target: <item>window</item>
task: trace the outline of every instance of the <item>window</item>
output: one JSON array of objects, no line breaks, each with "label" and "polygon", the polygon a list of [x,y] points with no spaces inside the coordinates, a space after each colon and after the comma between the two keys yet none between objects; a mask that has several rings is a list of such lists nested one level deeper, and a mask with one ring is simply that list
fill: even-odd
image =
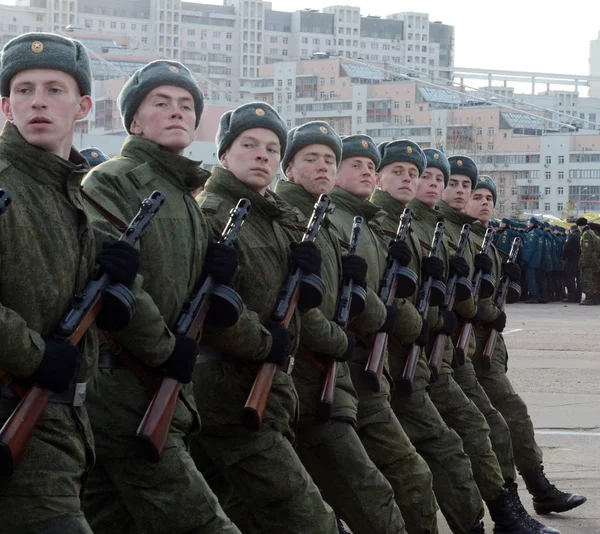
[{"label": "window", "polygon": [[546,180],[550,180],[551,178],[551,172],[546,171],[545,174],[545,178]]},{"label": "window", "polygon": [[307,37],[303,37],[302,40],[302,44],[308,44],[308,39]]},{"label": "window", "polygon": [[545,212],[549,212],[550,210],[550,203],[545,203],[544,206],[544,210]]},{"label": "window", "polygon": [[287,100],[291,100],[293,97],[292,92],[287,92]]},{"label": "window", "polygon": [[220,38],[220,32],[213,32],[213,38],[217,38],[216,39]]},{"label": "window", "polygon": [[564,173],[563,171],[559,171],[558,174],[558,178],[559,180],[563,180],[564,178]]},{"label": "window", "polygon": [[330,91],[329,96],[330,99],[332,99],[336,97],[335,91]]},{"label": "window", "polygon": [[131,24],[131,30],[135,30],[133,31],[137,30],[137,24]]},{"label": "window", "polygon": [[357,103],[357,111],[361,111],[362,109],[362,103],[358,102],[360,103]]},{"label": "window", "polygon": [[126,24],[125,23],[121,23],[120,25],[120,29],[123,30],[127,29],[126,28]]},{"label": "window", "polygon": [[376,50],[380,47],[379,46],[378,43],[371,43],[371,49]]},{"label": "window", "polygon": [[220,44],[218,43],[213,43],[212,49],[216,51],[220,51]]},{"label": "window", "polygon": [[276,36],[271,36],[270,39],[270,43],[277,43],[278,41],[278,37]]},{"label": "window", "polygon": [[194,48],[196,43],[195,41],[188,41],[187,44],[189,48]]},{"label": "window", "polygon": [[207,31],[205,30],[201,30],[200,35],[201,38],[206,38],[207,36]]},{"label": "window", "polygon": [[283,38],[282,39],[282,43],[284,44],[288,44],[288,39],[289,38],[285,37]]},{"label": "window", "polygon": [[545,163],[547,164],[551,164],[552,162],[552,157],[550,156],[546,156],[545,159]]},{"label": "window", "polygon": [[493,135],[494,137],[495,131],[494,127],[489,127],[488,130],[488,136],[492,137]]},{"label": "window", "polygon": [[480,128],[476,128],[476,136],[482,136],[483,132],[483,129],[479,127]]},{"label": "window", "polygon": [[563,203],[557,203],[557,211],[560,212],[564,211],[564,207]]},{"label": "window", "polygon": [[36,14],[36,22],[42,22],[43,20],[43,15],[38,14],[37,16]]},{"label": "window", "polygon": [[293,80],[291,79],[287,79],[287,86],[292,86],[293,84]]},{"label": "window", "polygon": [[401,117],[397,115],[394,115],[393,118],[393,122],[396,124],[400,123],[400,119]]},{"label": "window", "polygon": [[99,27],[101,28],[105,27],[105,21],[101,20],[99,22]]},{"label": "window", "polygon": [[564,164],[564,158],[565,160],[564,156],[560,155],[562,156],[558,156],[558,164]]},{"label": "window", "polygon": [[411,101],[405,101],[405,109],[410,109],[411,107]]},{"label": "window", "polygon": [[308,56],[308,50],[306,49],[302,49],[301,52],[301,56]]},{"label": "window", "polygon": [[320,85],[323,86],[325,85],[325,79],[326,78],[322,77],[320,79]]},{"label": "window", "polygon": [[488,150],[494,150],[494,143],[492,142],[488,142]]},{"label": "window", "polygon": [[276,56],[278,51],[277,48],[271,48],[270,51],[270,56]]},{"label": "window", "polygon": [[282,55],[285,56],[289,55],[288,54],[288,49],[283,49],[282,51]]},{"label": "window", "polygon": [[188,29],[187,33],[189,37],[190,36],[195,36],[195,30],[193,29]]},{"label": "window", "polygon": [[279,88],[283,87],[283,79],[282,81],[281,79],[277,81],[277,85]]},{"label": "window", "polygon": [[548,195],[552,194],[551,193],[551,188],[549,187],[545,187],[545,193],[543,194]]},{"label": "window", "polygon": [[558,187],[557,190],[558,195],[560,196],[564,195],[564,187]]},{"label": "window", "polygon": [[30,31],[30,27],[28,26],[23,26],[23,32],[26,33]]},{"label": "window", "polygon": [[313,45],[320,45],[320,39],[316,38],[314,38],[313,41]]},{"label": "window", "polygon": [[232,52],[232,45],[228,45],[230,44],[226,45],[226,51],[230,52],[231,50]]},{"label": "window", "polygon": [[518,188],[515,187],[511,189],[511,194],[512,196],[516,196],[518,193]]},{"label": "window", "polygon": [[110,22],[110,28],[112,29],[116,29],[116,22]]},{"label": "window", "polygon": [[483,146],[482,143],[476,143],[476,149],[477,151],[481,151],[483,150]]},{"label": "window", "polygon": [[330,82],[329,80],[330,85],[334,85],[335,83],[335,77],[330,77]]}]

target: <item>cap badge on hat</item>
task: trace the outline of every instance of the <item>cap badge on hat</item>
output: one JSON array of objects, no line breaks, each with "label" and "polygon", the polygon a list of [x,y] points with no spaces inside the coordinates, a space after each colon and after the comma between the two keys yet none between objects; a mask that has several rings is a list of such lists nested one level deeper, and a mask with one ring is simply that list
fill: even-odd
[{"label": "cap badge on hat", "polygon": [[487,178],[483,177],[480,177],[480,181],[485,182],[487,182]]},{"label": "cap badge on hat", "polygon": [[172,65],[168,67],[171,72],[178,73],[179,71],[179,70],[177,66]]},{"label": "cap badge on hat", "polygon": [[96,158],[100,155],[97,152],[93,151],[92,150],[91,155],[94,158]]},{"label": "cap badge on hat", "polygon": [[40,41],[33,41],[31,45],[31,49],[33,53],[38,54],[44,51],[44,44]]},{"label": "cap badge on hat", "polygon": [[256,108],[255,113],[259,116],[264,116],[265,114],[265,113],[264,109],[260,108]]},{"label": "cap badge on hat", "polygon": [[434,159],[439,159],[439,155],[438,153],[434,153],[433,155]]},{"label": "cap badge on hat", "polygon": [[368,142],[365,140],[364,139],[361,143],[362,147],[364,148],[368,148]]},{"label": "cap badge on hat", "polygon": [[407,153],[410,154],[414,151],[413,150],[412,147],[408,146],[406,149]]},{"label": "cap badge on hat", "polygon": [[457,166],[461,167],[463,165],[463,161],[461,160],[457,160]]},{"label": "cap badge on hat", "polygon": [[321,133],[326,134],[328,133],[328,131],[326,127],[322,126],[320,128]]}]

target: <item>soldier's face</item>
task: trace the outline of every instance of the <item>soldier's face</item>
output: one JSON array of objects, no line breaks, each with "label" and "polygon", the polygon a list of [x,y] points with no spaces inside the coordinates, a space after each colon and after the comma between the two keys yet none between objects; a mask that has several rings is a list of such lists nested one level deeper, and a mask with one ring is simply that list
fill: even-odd
[{"label": "soldier's face", "polygon": [[179,87],[169,86],[159,86],[148,93],[136,111],[130,127],[131,133],[148,139],[157,143],[165,150],[180,154],[193,142],[194,138],[196,115],[193,97],[188,91]]},{"label": "soldier's face", "polygon": [[444,190],[444,175],[442,171],[434,167],[427,167],[418,182],[416,198],[420,201],[432,208],[436,206],[439,201]]},{"label": "soldier's face", "polygon": [[465,210],[467,214],[478,219],[482,224],[487,225],[493,214],[493,194],[486,189],[476,189],[472,193]]},{"label": "soldier's face", "polygon": [[310,193],[317,197],[322,194],[327,194],[334,188],[337,168],[337,164],[335,154],[329,146],[323,145],[310,145],[297,152],[285,171],[287,177],[294,183],[300,185]]},{"label": "soldier's face", "polygon": [[442,195],[442,200],[443,200],[452,207],[460,211],[464,210],[471,194],[472,183],[469,177],[462,175],[451,175],[449,179],[448,185],[445,189]]},{"label": "soldier's face", "polygon": [[228,150],[222,155],[220,160],[223,167],[231,172],[241,181],[263,196],[277,173],[281,157],[281,148],[279,139],[275,133],[270,130],[261,128],[254,128],[243,132],[236,138]]},{"label": "soldier's face", "polygon": [[382,168],[378,173],[378,182],[382,190],[400,202],[406,204],[415,198],[418,185],[419,175],[418,168],[414,164],[406,162],[394,162]]},{"label": "soldier's face", "polygon": [[46,151],[68,160],[72,144],[75,122],[86,117],[91,109],[92,103],[90,96],[81,96],[77,83],[72,76],[61,71],[46,69],[30,69],[17,73],[10,81],[10,96],[2,98],[2,110],[8,120],[14,124],[27,142]]},{"label": "soldier's face", "polygon": [[364,157],[354,157],[343,160],[338,170],[336,180],[336,185],[361,199],[365,200],[369,198],[375,189],[376,183],[376,177],[375,164],[370,158]]}]

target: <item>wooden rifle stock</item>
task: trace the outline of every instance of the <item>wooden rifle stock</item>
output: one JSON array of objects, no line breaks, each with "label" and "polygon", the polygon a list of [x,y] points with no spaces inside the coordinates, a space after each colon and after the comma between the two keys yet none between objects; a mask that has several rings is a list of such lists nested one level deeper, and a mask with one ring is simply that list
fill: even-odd
[{"label": "wooden rifle stock", "polygon": [[416,370],[419,358],[422,351],[422,347],[414,342],[411,348],[407,358],[401,379],[397,383],[400,393],[404,395],[410,395],[412,392],[412,383]]},{"label": "wooden rifle stock", "polygon": [[[9,476],[13,473],[14,467],[21,459],[32,437],[39,420],[52,395],[51,391],[33,384],[23,397],[17,407],[0,430],[0,473]],[[72,307],[63,318],[56,329],[55,338],[70,345],[77,346],[95,320],[101,310],[103,293],[111,283],[110,277],[105,273],[99,276],[97,272],[84,290],[74,301]],[[139,211],[119,239],[133,245],[138,241],[164,202],[165,196],[159,191],[154,191],[151,196],[144,200]]]},{"label": "wooden rifle stock", "polygon": [[[262,424],[264,414],[278,365],[272,362],[264,361],[260,367],[242,412],[242,425],[251,431],[257,431]],[[271,320],[272,324],[278,324],[284,328],[288,328],[297,306],[300,295],[300,283],[303,273],[295,266],[282,287],[287,290],[281,292],[277,300]],[[304,235],[301,241],[315,241],[331,201],[329,195],[321,195],[316,203]],[[293,365],[293,354],[288,360],[286,372],[290,373]],[[284,309],[283,318],[278,317]]]},{"label": "wooden rifle stock", "polygon": [[457,360],[461,360],[464,362],[465,355],[468,349],[469,344],[472,331],[472,324],[470,321],[466,321],[461,327],[456,346],[456,356]]},{"label": "wooden rifle stock", "polygon": [[[182,388],[182,384],[173,378],[164,376],[155,391],[152,399],[136,432],[136,437],[140,446],[142,454],[152,462],[158,462],[162,456],[176,408],[179,394]],[[215,284],[212,279],[207,278],[186,306],[185,311],[180,314],[175,333],[189,337],[199,342],[202,334],[202,330],[205,320],[210,308],[210,293]],[[242,198],[231,212],[230,217],[218,242],[232,247],[238,234],[250,210],[251,205],[249,200]],[[193,306],[198,298],[197,307]]]},{"label": "wooden rifle stock", "polygon": [[[328,363],[317,408],[317,418],[322,421],[330,419],[334,399],[338,368],[338,363],[336,359],[332,357]],[[334,322],[343,328],[347,328],[351,309],[354,281],[351,279],[342,283],[338,298],[337,308],[334,318]],[[364,219],[359,216],[354,217],[349,246],[347,256],[357,255],[360,236]]]},{"label": "wooden rifle stock", "polygon": [[[482,356],[481,362],[483,367],[488,371],[491,367],[492,361],[499,332],[495,329],[491,328]],[[496,305],[502,312],[505,308],[508,293],[508,288],[510,281],[507,275],[504,275],[499,288],[496,298]],[[513,241],[507,262],[515,263],[517,258],[521,244],[521,239],[516,237]]]},{"label": "wooden rifle stock", "polygon": [[[388,334],[380,331],[375,337],[372,349],[369,355],[365,369],[364,378],[367,385],[373,392],[379,392],[380,390],[385,360],[385,351],[387,347]],[[397,287],[397,272],[400,266],[398,261],[388,255],[386,270],[384,274],[379,288],[378,295],[387,307],[393,305],[395,299]],[[405,208],[400,219],[395,239],[399,241],[405,241],[407,237],[412,219],[412,213],[409,208]]]}]

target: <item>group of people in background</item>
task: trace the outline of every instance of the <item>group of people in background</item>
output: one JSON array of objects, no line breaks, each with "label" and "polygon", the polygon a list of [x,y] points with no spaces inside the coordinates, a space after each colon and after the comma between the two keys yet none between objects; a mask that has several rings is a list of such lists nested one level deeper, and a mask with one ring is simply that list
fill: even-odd
[{"label": "group of people in background", "polygon": [[[118,156],[108,159],[96,148],[85,151],[90,163],[72,146],[75,124],[91,110],[91,69],[83,44],[55,34],[33,33],[14,38],[0,52],[0,91],[7,122],[0,135],[0,187],[6,200],[0,211],[0,534],[63,533],[342,534],[438,534],[437,510],[441,510],[453,534],[559,534],[527,512],[518,494],[518,471],[539,515],[568,512],[586,502],[585,496],[558,489],[548,478],[527,406],[508,379],[508,351],[502,335],[508,321],[504,304],[519,300],[522,271],[516,257],[505,258],[502,233],[495,247],[489,226],[497,199],[496,184],[466,155],[449,156],[405,138],[377,144],[367,135],[340,137],[328,122],[313,121],[291,129],[273,107],[263,102],[245,103],[221,116],[215,142],[220,164],[209,172],[183,154],[193,141],[203,110],[203,95],[189,70],[178,61],[154,60],[134,73],[120,92],[118,106],[128,135]],[[542,241],[555,253],[554,239],[533,220],[522,254],[530,294],[547,287],[553,276],[533,262]],[[139,432],[154,396],[165,384],[173,389],[171,420],[162,446]],[[67,311],[79,309],[91,282],[109,279],[92,321],[81,325],[77,343],[57,329]],[[165,201],[136,243],[128,241],[125,227],[159,190]],[[49,401],[38,421],[13,420],[31,392],[41,390]],[[201,327],[192,332],[180,322],[207,283]],[[8,424],[34,426],[32,440],[19,442],[20,454],[12,457]],[[583,227],[582,254],[598,243]],[[261,408],[249,400],[268,383]],[[376,352],[382,358],[372,373],[365,372]],[[243,224],[236,217],[241,203],[246,206]],[[280,168],[284,177],[271,189]]]}]

